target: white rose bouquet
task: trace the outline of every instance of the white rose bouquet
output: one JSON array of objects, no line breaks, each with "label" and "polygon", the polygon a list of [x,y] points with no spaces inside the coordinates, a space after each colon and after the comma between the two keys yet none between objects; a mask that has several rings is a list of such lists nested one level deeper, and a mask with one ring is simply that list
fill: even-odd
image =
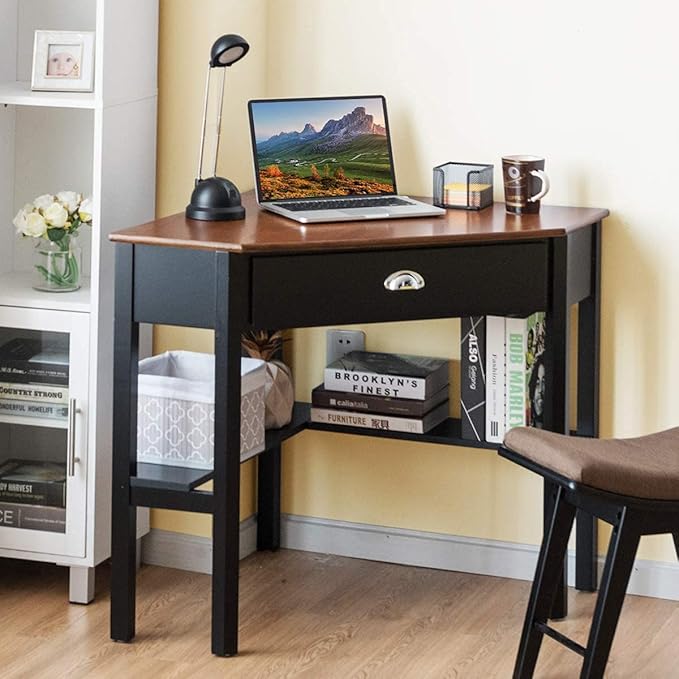
[{"label": "white rose bouquet", "polygon": [[75,236],[82,225],[92,225],[92,204],[90,199],[83,199],[83,195],[72,191],[61,191],[55,195],[45,194],[40,196],[20,209],[13,221],[18,234],[40,240],[36,249],[37,260],[35,267],[39,277],[36,288],[44,290],[74,290],[80,287],[80,249],[75,242]]}]

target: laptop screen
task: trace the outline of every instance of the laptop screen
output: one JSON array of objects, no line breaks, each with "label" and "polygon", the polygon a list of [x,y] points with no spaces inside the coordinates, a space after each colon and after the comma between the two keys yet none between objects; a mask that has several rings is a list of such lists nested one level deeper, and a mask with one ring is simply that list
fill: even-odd
[{"label": "laptop screen", "polygon": [[382,96],[272,100],[249,101],[250,122],[260,203],[275,200],[320,198],[361,195],[390,195],[396,192],[385,100]]}]

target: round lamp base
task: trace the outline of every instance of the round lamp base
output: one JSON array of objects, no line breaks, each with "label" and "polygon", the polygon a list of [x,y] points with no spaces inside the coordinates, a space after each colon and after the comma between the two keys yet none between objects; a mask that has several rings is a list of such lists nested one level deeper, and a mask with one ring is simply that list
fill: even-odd
[{"label": "round lamp base", "polygon": [[206,179],[198,180],[192,194],[190,203],[185,210],[187,218],[204,221],[228,221],[245,219],[245,209],[242,205],[240,193],[237,187],[229,180],[221,177],[214,176]]}]

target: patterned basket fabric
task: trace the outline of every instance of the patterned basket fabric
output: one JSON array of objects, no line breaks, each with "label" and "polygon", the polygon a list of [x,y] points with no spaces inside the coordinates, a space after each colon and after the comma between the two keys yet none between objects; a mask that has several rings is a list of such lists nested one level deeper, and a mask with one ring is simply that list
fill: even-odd
[{"label": "patterned basket fabric", "polygon": [[[214,403],[170,397],[172,389],[163,388],[165,376],[157,374],[149,380],[147,375],[138,397],[138,461],[212,470],[214,453]],[[264,371],[263,363],[253,381],[253,371],[249,372],[248,379],[243,381],[240,413],[241,419],[240,444],[241,461],[264,450],[265,429]]]}]

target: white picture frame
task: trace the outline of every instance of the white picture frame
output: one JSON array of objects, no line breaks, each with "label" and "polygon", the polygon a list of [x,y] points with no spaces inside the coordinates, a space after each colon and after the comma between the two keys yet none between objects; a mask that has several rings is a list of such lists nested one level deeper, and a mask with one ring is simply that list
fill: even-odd
[{"label": "white picture frame", "polygon": [[92,92],[94,87],[94,32],[35,30],[31,88],[34,91]]}]

